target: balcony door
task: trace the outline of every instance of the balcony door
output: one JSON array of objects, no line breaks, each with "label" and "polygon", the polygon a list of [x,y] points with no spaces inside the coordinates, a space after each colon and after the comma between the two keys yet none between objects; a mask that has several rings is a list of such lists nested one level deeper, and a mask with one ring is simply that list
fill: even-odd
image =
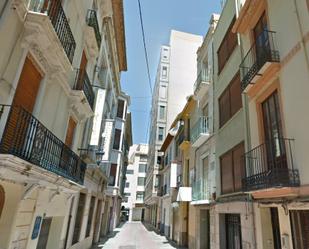
[{"label": "balcony door", "polygon": [[267,19],[265,13],[265,11],[262,16],[260,18],[253,30],[253,34],[255,43],[256,55],[257,59],[256,62],[258,63],[263,60],[264,57],[267,56],[268,52],[270,52],[270,47],[268,35],[268,31]]},{"label": "balcony door", "polygon": [[268,170],[278,170],[287,168],[287,162],[286,157],[285,146],[283,138],[282,123],[279,104],[279,99],[278,92],[276,91],[268,97],[262,104],[262,108],[264,129],[264,135],[265,139],[266,149],[267,164]]},{"label": "balcony door", "polygon": [[52,218],[44,218],[41,226],[40,233],[38,240],[37,246],[36,249],[46,249],[47,247],[48,240],[50,228],[52,222]]},{"label": "balcony door", "polygon": [[[15,93],[12,104],[11,112],[8,120],[2,141],[2,149],[5,151],[13,150],[16,151],[21,151],[24,147],[25,141],[27,137],[31,137],[34,131],[34,127],[29,128],[30,124],[29,115],[27,115],[19,108],[22,108],[31,114],[33,111],[38,93],[42,76],[39,71],[35,66],[33,62],[27,57],[26,58],[19,80]],[[29,132],[33,132],[30,135]]]},{"label": "balcony door", "polygon": [[202,194],[204,198],[201,199],[203,199],[207,198],[208,191],[207,187],[208,179],[208,168],[209,162],[209,158],[208,156],[204,158],[203,158],[202,162],[203,166],[202,171]]},{"label": "balcony door", "polygon": [[86,72],[87,65],[88,61],[86,56],[85,51],[83,51],[78,74],[78,79],[76,87],[77,90],[81,90],[83,89],[84,79]]}]

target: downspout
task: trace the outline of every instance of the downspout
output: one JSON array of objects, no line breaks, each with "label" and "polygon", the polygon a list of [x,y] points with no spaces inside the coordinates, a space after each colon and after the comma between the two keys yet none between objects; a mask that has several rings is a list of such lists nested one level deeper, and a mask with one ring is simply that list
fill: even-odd
[{"label": "downspout", "polygon": [[[251,148],[251,144],[250,125],[249,106],[248,107],[249,102],[247,94],[243,93],[242,95],[243,107],[244,115],[245,143],[245,147],[248,152]],[[251,202],[250,200],[252,222],[253,226],[253,233],[252,240],[254,245],[253,248],[257,248],[256,233],[256,227],[255,218],[254,205],[252,201]],[[240,48],[241,60],[245,59],[244,58],[244,52],[242,38],[240,34],[238,34]],[[236,15],[238,18],[239,14],[239,6],[238,1],[240,0],[235,0],[236,10]],[[249,199],[251,200],[251,196],[249,193]]]},{"label": "downspout", "polygon": [[0,19],[1,19],[8,4],[9,0],[5,0],[4,6],[2,8],[0,12]]},{"label": "downspout", "polygon": [[305,42],[303,36],[304,38],[304,30],[300,20],[300,16],[297,6],[296,0],[293,0],[294,5],[295,7],[295,11],[297,19],[297,21],[299,29],[301,44],[304,50],[305,59],[306,61],[306,65],[309,72],[309,60],[308,51],[307,51]]}]

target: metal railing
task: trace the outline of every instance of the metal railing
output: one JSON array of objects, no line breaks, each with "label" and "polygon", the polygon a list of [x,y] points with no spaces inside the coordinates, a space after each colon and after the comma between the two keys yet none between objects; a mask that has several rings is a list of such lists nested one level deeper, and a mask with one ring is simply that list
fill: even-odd
[{"label": "metal railing", "polygon": [[204,116],[203,116],[198,119],[198,120],[191,130],[191,141],[192,145],[202,134],[208,134],[209,132],[209,118]]},{"label": "metal railing", "polygon": [[[0,105],[1,112],[8,116],[6,122],[0,145],[0,153],[5,154],[11,154],[36,165],[49,171],[81,184],[83,184],[86,167],[86,165],[77,154],[76,154],[58,138],[51,132],[38,120],[28,112],[21,107],[9,106]],[[6,112],[2,111],[6,108],[10,108]],[[1,119],[1,124],[5,120]]]},{"label": "metal railing", "polygon": [[299,172],[295,167],[293,147],[294,143],[294,139],[281,138],[278,138],[268,141],[245,153],[244,156],[246,167],[245,166],[246,174],[243,180],[243,185],[244,191],[263,189],[274,187],[288,187],[299,186],[300,184]]},{"label": "metal railing", "polygon": [[94,30],[96,39],[98,46],[99,50],[100,49],[101,43],[101,36],[98,22],[97,15],[96,11],[94,10],[89,9],[87,13],[86,21],[88,26],[92,27]]},{"label": "metal railing", "polygon": [[93,111],[95,96],[95,95],[93,91],[92,86],[89,79],[88,75],[85,69],[78,69],[76,73],[76,77],[75,81],[74,90],[79,90],[83,91],[86,97],[89,104]]},{"label": "metal railing", "polygon": [[209,69],[204,69],[202,70],[201,70],[197,77],[197,78],[194,84],[194,92],[196,92],[200,87],[203,82],[207,82],[208,83],[210,82],[210,78],[211,74]]},{"label": "metal railing", "polygon": [[209,184],[208,184],[206,179],[200,178],[192,183],[192,199],[193,201],[206,200],[210,200],[210,195]]},{"label": "metal railing", "polygon": [[46,13],[49,17],[52,24],[61,44],[70,62],[72,63],[76,46],[76,45],[70,26],[64,11],[61,4],[61,0],[28,0],[28,8],[30,11],[42,13]]},{"label": "metal railing", "polygon": [[257,38],[240,65],[241,79],[241,87],[243,91],[252,81],[254,77],[255,77],[266,62],[280,62],[280,56],[275,41],[276,41],[275,36],[276,33],[272,31],[264,30]]}]

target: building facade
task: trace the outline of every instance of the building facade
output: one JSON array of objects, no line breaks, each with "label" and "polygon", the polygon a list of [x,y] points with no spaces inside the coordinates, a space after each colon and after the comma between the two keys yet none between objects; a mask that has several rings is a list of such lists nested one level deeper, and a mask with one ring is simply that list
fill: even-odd
[{"label": "building facade", "polygon": [[192,91],[192,86],[187,82],[194,82],[196,75],[196,51],[202,40],[202,37],[190,34],[172,30],[171,33],[169,46],[162,46],[161,51],[160,58],[152,100],[152,104],[149,143],[149,165],[146,180],[145,203],[147,208],[146,211],[146,220],[159,230],[158,198],[157,194],[159,182],[158,171],[159,166],[158,159],[158,151],[161,146],[169,128],[177,115],[181,110],[186,101],[185,99]]},{"label": "building facade", "polygon": [[148,144],[136,144],[131,146],[130,150],[129,159],[129,163],[126,172],[126,179],[124,193],[124,199],[122,204],[128,213],[128,221],[143,221],[145,216],[144,198],[145,192],[145,186],[146,174],[148,163]]},{"label": "building facade", "polygon": [[[129,99],[120,89],[120,72],[126,70],[125,44],[124,39],[122,1],[47,1],[18,1],[5,1],[0,4],[0,34],[1,38],[0,73],[0,175],[0,248],[88,248],[105,233],[104,218],[107,214],[108,199],[105,195],[110,172],[102,164],[102,156],[106,154],[101,135],[107,115],[115,116],[119,99]],[[115,104],[107,106],[105,95],[107,87],[112,85],[115,89]],[[122,165],[123,156],[117,162]],[[123,123],[127,122],[124,113]],[[97,116],[102,119],[96,123]]]}]

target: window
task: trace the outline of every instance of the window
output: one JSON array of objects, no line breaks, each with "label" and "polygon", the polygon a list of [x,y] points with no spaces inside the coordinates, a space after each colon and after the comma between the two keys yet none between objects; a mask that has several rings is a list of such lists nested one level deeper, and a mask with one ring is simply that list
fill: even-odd
[{"label": "window", "polygon": [[126,172],[126,174],[134,174],[134,170],[129,170],[129,168]]},{"label": "window", "polygon": [[138,177],[137,182],[138,186],[145,186],[145,177]]},{"label": "window", "polygon": [[140,161],[143,162],[147,162],[148,158],[148,156],[146,155],[140,155]]},{"label": "window", "polygon": [[130,187],[130,183],[128,182],[125,183],[125,188],[129,188]]},{"label": "window", "polygon": [[139,164],[139,173],[145,173],[146,171],[146,164]]},{"label": "window", "polygon": [[241,224],[240,215],[238,214],[226,214],[225,217],[226,238],[226,247],[224,248],[231,249],[242,249],[242,243],[241,228]]},{"label": "window", "polygon": [[220,157],[221,177],[221,191],[223,194],[230,193],[238,191],[241,191],[242,187],[242,178],[244,177],[245,171],[244,158],[243,160],[244,150],[244,143],[241,143]]},{"label": "window", "polygon": [[167,78],[167,68],[168,67],[164,66],[162,68],[162,78]]},{"label": "window", "polygon": [[131,193],[124,193],[125,196],[131,196]]},{"label": "window", "polygon": [[167,87],[162,85],[161,84],[159,91],[159,97],[165,99],[167,98]]},{"label": "window", "polygon": [[158,130],[158,139],[159,141],[163,141],[164,135],[164,128],[163,127],[159,127]]},{"label": "window", "polygon": [[128,197],[124,197],[124,202],[128,203],[126,202],[128,202]]},{"label": "window", "polygon": [[136,195],[136,200],[139,201],[143,201],[144,199],[144,192],[137,192]]},{"label": "window", "polygon": [[164,119],[165,117],[165,106],[160,105],[159,108],[159,119]]},{"label": "window", "polygon": [[117,164],[111,164],[110,172],[109,177],[109,186],[114,186],[115,184],[116,176],[117,168]]},{"label": "window", "polygon": [[220,74],[225,65],[235,48],[237,44],[237,34],[232,32],[232,28],[235,22],[236,18],[234,17],[227,31],[225,36],[222,41],[222,42],[217,52],[218,60],[218,73]]},{"label": "window", "polygon": [[120,149],[120,142],[121,134],[121,130],[117,129],[115,129],[114,141],[113,148],[113,149],[118,150]]},{"label": "window", "polygon": [[88,218],[88,219],[86,231],[86,237],[89,237],[90,235],[90,233],[92,225],[93,216],[95,204],[95,197],[93,196],[92,195],[89,209]]},{"label": "window", "polygon": [[117,115],[117,117],[122,119],[123,118],[124,108],[125,103],[124,101],[120,99],[121,100],[118,100]]},{"label": "window", "polygon": [[242,107],[241,91],[240,82],[240,76],[239,72],[238,72],[224,91],[219,98],[219,108],[220,128]]},{"label": "window", "polygon": [[80,233],[81,228],[82,224],[84,209],[85,204],[86,200],[86,196],[84,193],[80,193],[77,210],[76,217],[75,225],[74,228],[73,239],[72,243],[74,244],[78,242],[79,241]]}]

